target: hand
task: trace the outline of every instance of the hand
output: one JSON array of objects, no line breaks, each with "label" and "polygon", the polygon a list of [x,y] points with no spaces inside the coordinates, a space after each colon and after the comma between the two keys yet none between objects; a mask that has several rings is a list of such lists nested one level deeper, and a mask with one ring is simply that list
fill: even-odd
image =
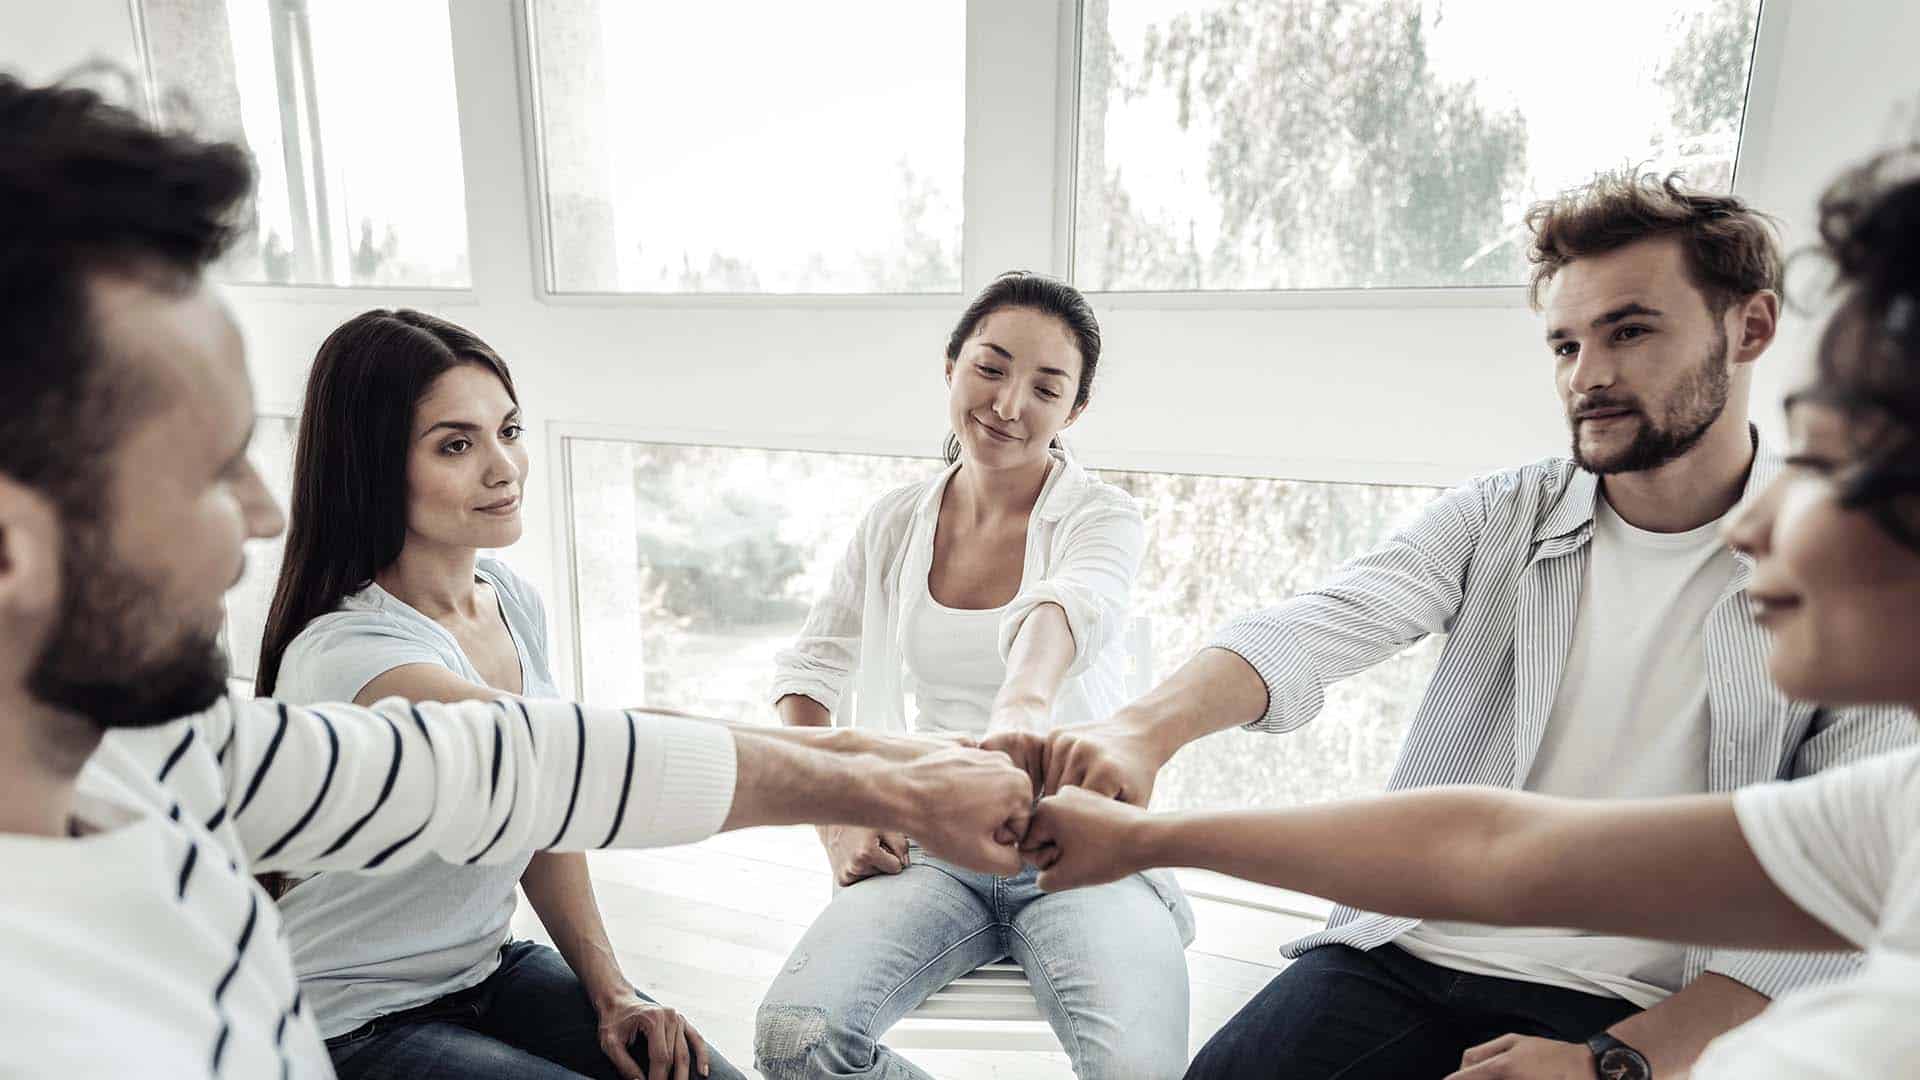
[{"label": "hand", "polygon": [[1026,730],[1001,730],[991,732],[980,739],[977,745],[982,749],[1006,754],[1014,765],[1027,773],[1034,791],[1041,791],[1045,781],[1048,744],[1048,737]]},{"label": "hand", "polygon": [[1041,890],[1049,892],[1115,881],[1146,867],[1146,860],[1141,856],[1138,835],[1147,822],[1147,814],[1137,807],[1070,785],[1039,802],[1021,848],[1042,871],[1037,881]]},{"label": "hand", "polygon": [[[643,999],[629,991],[597,1006],[599,1046],[623,1077],[633,1080],[689,1080],[689,1069],[702,1078],[709,1075],[710,1064],[707,1046],[700,1034],[675,1010]],[[629,1050],[637,1038],[643,1040],[649,1063],[644,1070],[632,1057]]]},{"label": "hand", "polygon": [[1109,720],[1054,729],[1048,739],[1042,795],[1052,795],[1072,785],[1144,808],[1148,805],[1157,773],[1170,755],[1162,751],[1149,722],[1130,716],[1131,709],[1122,709]]},{"label": "hand", "polygon": [[1004,875],[1017,874],[1022,866],[1017,844],[1027,831],[1035,792],[1029,776],[1011,763],[1005,754],[974,748],[958,747],[928,754],[888,769],[887,783],[892,787],[898,809],[910,832],[927,852],[975,871]]},{"label": "hand", "polygon": [[1469,1049],[1463,1055],[1461,1069],[1450,1075],[1446,1080],[1493,1080],[1498,1077],[1516,1080],[1591,1080],[1595,1075],[1593,1056],[1584,1044],[1513,1034],[1509,1034]]},{"label": "hand", "polygon": [[828,825],[817,827],[837,885],[847,886],[876,874],[898,874],[908,866],[907,836],[903,833],[878,831],[855,826]]}]

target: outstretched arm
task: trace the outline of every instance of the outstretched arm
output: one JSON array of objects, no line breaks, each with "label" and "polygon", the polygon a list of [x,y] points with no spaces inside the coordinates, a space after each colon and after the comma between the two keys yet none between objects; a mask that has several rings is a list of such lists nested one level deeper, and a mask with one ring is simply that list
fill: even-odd
[{"label": "outstretched arm", "polygon": [[1693,943],[1815,950],[1852,947],[1788,898],[1770,880],[1742,835],[1730,797],[1719,795],[1624,801],[1578,801],[1488,788],[1446,787],[1291,809],[1155,815],[1072,788],[1041,803],[1024,845],[1042,868],[1041,887],[1059,889],[1107,881],[1154,866],[1193,866],[1317,895],[1374,912],[1509,925],[1559,925]]}]

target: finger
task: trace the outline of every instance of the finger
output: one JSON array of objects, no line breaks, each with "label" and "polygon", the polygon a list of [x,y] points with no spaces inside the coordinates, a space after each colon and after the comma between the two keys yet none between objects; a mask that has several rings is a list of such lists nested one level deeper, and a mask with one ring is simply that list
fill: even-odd
[{"label": "finger", "polygon": [[634,1060],[629,1051],[629,1043],[636,1033],[633,1027],[615,1026],[602,1028],[600,1042],[603,1053],[612,1064],[620,1076],[637,1080],[645,1075],[645,1070]]},{"label": "finger", "polygon": [[869,875],[874,873],[897,874],[904,868],[904,863],[899,856],[883,847],[876,847],[865,854],[865,861]]},{"label": "finger", "polygon": [[1048,810],[1048,804],[1043,801],[1029,823],[1020,841],[1020,848],[1023,853],[1031,853],[1056,842],[1056,830],[1053,816]]},{"label": "finger", "polygon": [[909,864],[909,840],[905,833],[879,833],[880,842],[883,848],[896,856],[902,867]]},{"label": "finger", "polygon": [[1048,750],[1044,781],[1040,795],[1049,796],[1057,793],[1060,787],[1073,782],[1068,775],[1068,769],[1077,748],[1077,741],[1070,737],[1054,739]]},{"label": "finger", "polygon": [[667,1023],[661,1022],[656,1029],[650,1030],[647,1049],[649,1080],[672,1080],[673,1056],[671,1048],[667,1041]]},{"label": "finger", "polygon": [[710,1059],[707,1044],[690,1022],[684,1025],[685,1039],[692,1051],[695,1071],[703,1078],[710,1075]]},{"label": "finger", "polygon": [[685,1037],[685,1019],[676,1014],[674,1018],[669,1036],[673,1054],[673,1065],[672,1074],[673,1080],[690,1080],[689,1073],[691,1062]]},{"label": "finger", "polygon": [[1114,799],[1120,798],[1123,787],[1118,771],[1097,762],[1086,771],[1077,783],[1082,787],[1105,798]]}]

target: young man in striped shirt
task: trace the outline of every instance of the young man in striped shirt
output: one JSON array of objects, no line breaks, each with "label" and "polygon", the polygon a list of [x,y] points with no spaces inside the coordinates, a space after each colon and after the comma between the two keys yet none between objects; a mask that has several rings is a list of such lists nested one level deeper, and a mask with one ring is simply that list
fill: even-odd
[{"label": "young man in striped shirt", "polygon": [[[525,849],[673,845],[739,826],[808,821],[906,831],[946,859],[1013,874],[1033,792],[1028,777],[998,753],[853,733],[741,730],[679,718],[545,702],[296,707],[224,697],[225,659],[216,642],[224,591],[238,578],[244,540],[276,535],[283,518],[245,456],[254,409],[237,327],[200,273],[226,247],[252,172],[239,148],[156,133],[84,90],[32,88],[0,75],[0,580],[0,972],[0,1076],[330,1077],[333,1071],[297,988],[274,908],[251,875],[281,870],[394,868],[424,858],[477,862]],[[686,1045],[677,1039],[652,1076],[688,1076]]]},{"label": "young man in striped shirt", "polygon": [[[1312,720],[1328,686],[1435,632],[1449,637],[1389,784],[1394,789],[1465,782],[1584,797],[1676,796],[1804,775],[1916,742],[1912,714],[1888,708],[1830,710],[1785,698],[1768,681],[1766,637],[1745,613],[1751,559],[1723,545],[1718,520],[1782,468],[1747,420],[1751,372],[1775,336],[1781,259],[1768,224],[1736,198],[1691,192],[1652,176],[1611,176],[1531,211],[1534,303],[1544,312],[1544,345],[1572,433],[1572,454],[1477,478],[1437,499],[1417,521],[1313,590],[1232,623],[1172,677],[1107,723],[1057,731],[1049,742],[1013,746],[1050,793],[1072,783],[1145,806],[1158,768],[1186,741],[1232,726],[1285,733]],[[1339,907],[1325,930],[1288,947],[1293,962],[1198,1054],[1189,1077],[1393,1078],[1452,1074],[1470,1049],[1499,1039],[1498,1052],[1477,1054],[1471,1076],[1592,1077],[1598,1053],[1624,1042],[1644,1060],[1643,1077],[1683,1074],[1709,1040],[1754,1015],[1776,994],[1850,971],[1855,955],[1684,948],[1627,937],[1386,917]],[[1620,881],[1621,890],[1660,889],[1660,881]]]}]

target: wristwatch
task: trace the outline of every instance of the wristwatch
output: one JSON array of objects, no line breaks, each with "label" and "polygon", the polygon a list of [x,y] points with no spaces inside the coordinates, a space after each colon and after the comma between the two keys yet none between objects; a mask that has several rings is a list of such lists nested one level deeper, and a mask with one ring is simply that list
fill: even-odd
[{"label": "wristwatch", "polygon": [[1596,1077],[1600,1080],[1652,1080],[1652,1069],[1644,1056],[1638,1051],[1607,1032],[1603,1031],[1586,1040],[1586,1044],[1593,1056]]}]

